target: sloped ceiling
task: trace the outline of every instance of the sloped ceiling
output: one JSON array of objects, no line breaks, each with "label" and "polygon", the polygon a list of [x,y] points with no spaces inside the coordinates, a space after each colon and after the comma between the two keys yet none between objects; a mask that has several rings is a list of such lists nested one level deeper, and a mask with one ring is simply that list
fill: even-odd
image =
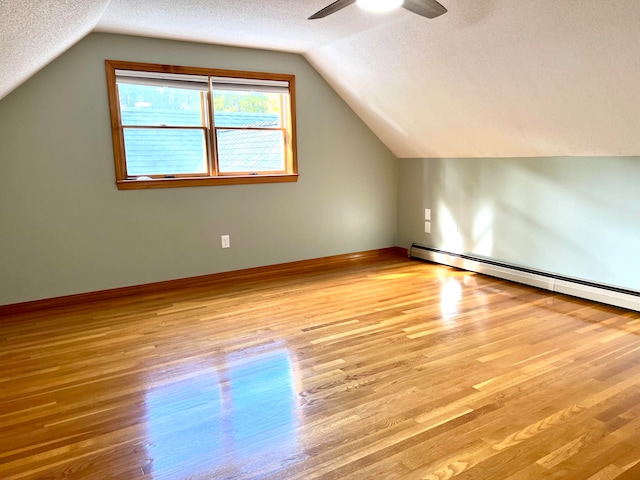
[{"label": "sloped ceiling", "polygon": [[332,0],[93,0],[89,2],[77,0],[36,1],[2,0],[0,31],[0,98],[91,31],[119,33],[296,52],[304,55],[398,157],[491,157],[585,155],[640,155],[640,56],[640,3],[636,0],[535,0],[440,0],[450,12],[431,21],[401,9],[384,15],[367,13],[353,5],[325,19],[310,21],[305,19]]},{"label": "sloped ceiling", "polygon": [[92,31],[108,4],[110,0],[58,0],[54,1],[24,0],[1,0],[0,5],[0,100],[11,91],[86,35]]}]

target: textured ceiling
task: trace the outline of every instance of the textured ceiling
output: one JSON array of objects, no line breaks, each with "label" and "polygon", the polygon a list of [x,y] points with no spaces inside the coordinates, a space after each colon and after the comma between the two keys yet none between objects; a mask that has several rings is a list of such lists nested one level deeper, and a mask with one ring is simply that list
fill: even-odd
[{"label": "textured ceiling", "polygon": [[0,0],[0,99],[82,38],[92,30],[108,4],[110,0],[45,0]]},{"label": "textured ceiling", "polygon": [[586,155],[640,155],[640,97],[636,91],[640,80],[640,3],[636,0],[536,0],[440,0],[450,12],[431,21],[403,10],[380,15],[364,12],[354,5],[322,20],[309,21],[305,19],[332,0],[75,0],[2,0],[0,8],[0,98],[88,33],[98,31],[261,48],[302,53],[398,157],[456,157]]}]

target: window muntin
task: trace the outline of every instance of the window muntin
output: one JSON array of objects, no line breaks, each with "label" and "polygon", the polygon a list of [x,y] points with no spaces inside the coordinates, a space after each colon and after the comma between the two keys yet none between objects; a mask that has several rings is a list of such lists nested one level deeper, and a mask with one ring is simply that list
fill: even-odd
[{"label": "window muntin", "polygon": [[118,188],[150,188],[175,186],[297,181],[295,131],[294,76],[290,75],[219,70],[106,61]]}]

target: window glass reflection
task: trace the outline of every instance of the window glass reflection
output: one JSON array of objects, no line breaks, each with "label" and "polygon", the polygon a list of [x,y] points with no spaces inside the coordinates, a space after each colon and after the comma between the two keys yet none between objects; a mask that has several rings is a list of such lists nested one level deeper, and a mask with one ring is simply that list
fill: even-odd
[{"label": "window glass reflection", "polygon": [[147,447],[150,463],[145,470],[156,478],[176,478],[208,472],[224,477],[258,469],[276,470],[282,467],[282,460],[294,456],[298,449],[295,431],[298,424],[297,400],[293,370],[288,352],[284,348],[258,352],[241,352],[223,356],[215,366],[204,366],[200,363],[193,363],[193,376],[181,369],[181,380],[161,385],[148,391],[146,395],[146,403],[149,441]]},{"label": "window glass reflection", "polygon": [[167,474],[172,471],[179,472],[182,465],[188,462],[193,463],[196,458],[205,458],[209,456],[220,456],[224,453],[225,433],[223,423],[222,395],[219,387],[217,373],[211,369],[206,374],[161,386],[148,392],[146,398],[149,443],[147,449],[152,461],[150,470]]}]

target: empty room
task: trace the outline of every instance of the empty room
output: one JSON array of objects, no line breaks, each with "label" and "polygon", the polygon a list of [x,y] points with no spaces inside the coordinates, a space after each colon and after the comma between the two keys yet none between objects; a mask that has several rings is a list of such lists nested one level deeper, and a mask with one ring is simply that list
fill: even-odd
[{"label": "empty room", "polygon": [[4,0],[0,6],[0,478],[4,480],[67,479],[181,479],[640,480],[640,97],[640,2],[580,0],[93,0]]}]

